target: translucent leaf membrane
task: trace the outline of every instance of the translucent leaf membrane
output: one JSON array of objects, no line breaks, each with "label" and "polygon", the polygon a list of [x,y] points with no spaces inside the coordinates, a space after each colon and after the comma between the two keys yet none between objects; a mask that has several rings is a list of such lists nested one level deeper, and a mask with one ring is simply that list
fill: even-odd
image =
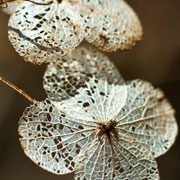
[{"label": "translucent leaf membrane", "polygon": [[19,2],[11,2],[10,4],[9,2],[7,7],[2,9],[3,11],[4,12],[10,15],[14,12],[15,12],[15,11],[19,5],[21,3]]},{"label": "translucent leaf membrane", "polygon": [[126,140],[122,139],[126,136],[121,137],[117,139],[114,137],[112,137],[111,142],[106,138],[103,138],[100,142],[98,138],[93,141],[86,150],[84,159],[79,162],[76,169],[75,174],[75,180],[87,180],[91,179],[106,180],[117,180],[121,179],[126,180],[136,180],[147,179],[158,180],[159,178],[157,167],[157,164],[148,147],[143,145],[143,146],[138,143],[127,137]]},{"label": "translucent leaf membrane", "polygon": [[[100,1],[92,0],[63,0],[61,3],[56,0],[51,4],[43,6],[27,2],[22,2],[16,11],[12,15],[9,22],[9,39],[16,50],[25,60],[36,64],[40,64],[45,62],[49,62],[58,56],[62,57],[71,52],[84,38],[88,41],[104,51],[110,51],[130,49],[133,46],[141,39],[142,33],[142,28],[138,18],[132,9],[122,0],[98,0]],[[47,2],[46,0],[36,0],[40,3]]]},{"label": "translucent leaf membrane", "polygon": [[[80,88],[79,92],[76,96],[60,102],[46,100],[42,102],[36,102],[24,111],[19,123],[19,133],[22,137],[20,140],[23,148],[27,156],[31,158],[34,162],[43,168],[53,173],[60,174],[70,173],[74,170],[76,163],[84,153],[84,149],[98,136],[98,122],[107,121],[110,119],[113,114],[117,114],[119,111],[126,98],[124,95],[124,88],[117,85],[109,85],[102,80],[99,80],[99,82],[95,81],[89,84],[89,86]],[[100,94],[104,91],[104,95]],[[90,88],[94,86],[94,89]],[[109,111],[109,114],[105,113]],[[103,89],[106,88],[106,91]]]},{"label": "translucent leaf membrane", "polygon": [[107,83],[112,84],[123,84],[124,82],[123,78],[120,75],[118,71],[110,60],[102,53],[93,48],[89,46],[87,47],[79,47],[74,50],[66,56],[62,58],[58,57],[48,65],[47,69],[44,76],[44,87],[47,93],[49,98],[56,101],[59,101],[66,98],[75,96],[77,94],[77,90],[82,87],[86,86],[86,82],[87,84],[93,76],[99,79],[107,80]]},{"label": "translucent leaf membrane", "polygon": [[81,119],[76,119],[70,114],[66,114],[62,111],[56,108],[48,99],[44,101],[35,103],[25,110],[23,115],[20,120],[19,125],[19,133],[22,137],[20,141],[26,155],[31,158],[34,162],[44,169],[56,174],[64,174],[69,173],[74,171],[75,164],[79,155],[84,147],[95,137],[95,133],[93,130],[95,128],[91,122],[84,123]]},{"label": "translucent leaf membrane", "polygon": [[135,80],[127,83],[127,97],[125,105],[120,111],[118,115],[114,118],[117,124],[115,128],[118,135],[112,136],[109,142],[106,137],[100,141],[98,137],[94,141],[85,151],[85,156],[78,164],[75,179],[85,179],[83,180],[93,179],[159,179],[156,162],[153,157],[158,157],[166,152],[174,142],[177,134],[177,125],[174,116],[174,111],[168,102],[164,97],[164,95],[161,90],[153,88],[151,84],[140,80]]},{"label": "translucent leaf membrane", "polygon": [[79,11],[85,23],[86,40],[91,43],[103,50],[106,51],[125,50],[129,49],[136,44],[136,42],[141,40],[142,34],[142,28],[139,20],[136,14],[126,2],[122,0],[76,0],[77,4],[77,8]]},{"label": "translucent leaf membrane", "polygon": [[[50,5],[37,5],[32,3],[26,2],[21,3],[17,10],[11,15],[9,22],[9,38],[12,44],[18,53],[23,56],[26,61],[29,61],[35,64],[40,64],[45,62],[49,62],[57,56],[63,56],[67,54],[77,46],[82,40],[84,36],[83,24],[82,23],[79,15],[73,11],[69,2],[65,1],[59,4],[56,0]],[[47,1],[42,0],[37,2],[47,2]]]},{"label": "translucent leaf membrane", "polygon": [[75,95],[59,102],[55,101],[47,100],[43,102],[37,102],[26,109],[21,118],[19,124],[19,132],[22,137],[21,142],[23,148],[26,154],[38,165],[51,172],[58,174],[63,174],[75,171],[75,179],[97,179],[101,180],[110,179],[133,179],[137,180],[142,179],[151,179],[155,180],[159,179],[156,161],[153,159],[164,153],[173,143],[177,134],[177,125],[174,118],[174,111],[170,105],[164,97],[163,93],[158,89],[154,89],[151,84],[140,80],[135,80],[122,85],[109,84],[105,79],[99,79],[93,76],[84,86],[78,89]]},{"label": "translucent leaf membrane", "polygon": [[139,80],[135,80],[127,83],[127,96],[126,105],[122,108],[117,117],[116,120],[118,122],[117,127],[117,131],[118,129],[120,135],[126,134],[127,137],[133,139],[141,144],[145,144],[149,145],[151,151],[155,158],[165,153],[173,144],[177,135],[177,128],[178,130],[177,124],[175,120],[174,114],[174,110],[171,106],[169,102],[165,98],[163,92],[159,89],[154,89],[150,83]]},{"label": "translucent leaf membrane", "polygon": [[75,117],[82,119],[88,119],[88,116],[92,117],[91,120],[92,121],[100,123],[108,122],[116,116],[124,105],[126,101],[127,95],[127,90],[125,85],[119,85],[109,84],[105,81],[100,79],[98,79],[93,76],[89,81],[90,82],[86,82],[84,86],[77,90],[77,92],[74,96],[73,98],[68,98],[65,100],[59,102],[55,101],[51,102],[59,109],[60,109],[67,114],[72,114],[74,118]]}]

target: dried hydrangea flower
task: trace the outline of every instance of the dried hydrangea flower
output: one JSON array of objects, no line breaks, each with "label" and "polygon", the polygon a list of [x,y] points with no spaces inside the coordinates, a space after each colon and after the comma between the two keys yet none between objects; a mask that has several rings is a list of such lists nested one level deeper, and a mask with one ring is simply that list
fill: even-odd
[{"label": "dried hydrangea flower", "polygon": [[[135,43],[141,39],[142,33],[142,28],[138,18],[134,11],[122,0],[97,0],[99,1],[91,0],[61,0],[63,1],[53,0],[51,4],[44,6],[39,5],[28,2],[22,2],[16,10],[11,16],[9,22],[9,39],[16,50],[25,60],[36,64],[40,64],[45,62],[49,62],[58,56],[64,56],[73,50],[84,39],[105,51],[125,50],[130,48],[135,45]],[[45,3],[45,0],[36,0],[40,3]]]},{"label": "dried hydrangea flower", "polygon": [[154,89],[150,83],[140,80],[134,80],[127,83],[127,98],[125,104],[119,111],[115,117],[105,123],[100,123],[99,129],[97,128],[96,132],[100,131],[101,135],[98,134],[91,142],[85,150],[84,155],[82,155],[82,160],[77,164],[77,168],[75,172],[75,179],[131,179],[135,180],[144,179],[151,179],[155,180],[159,179],[158,171],[156,162],[154,158],[158,157],[166,152],[171,147],[175,140],[177,133],[177,126],[174,115],[174,111],[161,90],[157,89]]},{"label": "dried hydrangea flower", "polygon": [[[19,122],[19,132],[22,138],[20,140],[23,148],[27,156],[31,158],[36,164],[49,171],[56,174],[63,174],[75,172],[75,179],[151,179],[155,180],[159,179],[157,165],[155,158],[165,153],[174,142],[177,132],[177,125],[174,116],[174,110],[164,96],[161,90],[153,88],[151,84],[141,80],[135,80],[125,83],[119,75],[120,84],[116,79],[113,83],[114,71],[114,67],[110,62],[106,62],[106,57],[94,50],[83,48],[78,48],[74,54],[74,58],[70,54],[60,63],[57,61],[50,63],[44,77],[44,86],[50,99],[40,102],[36,102],[25,110]],[[57,85],[61,87],[66,95],[62,97],[58,95],[58,90]],[[95,58],[102,57],[97,67]],[[111,64],[103,69],[104,62]],[[67,65],[69,63],[75,70],[70,69]],[[88,60],[89,66],[83,62]],[[86,80],[85,73],[89,74]],[[97,68],[95,74],[93,68]],[[91,62],[88,58],[92,58],[92,64]],[[54,77],[50,79],[49,75]],[[77,85],[79,79],[79,86]]]},{"label": "dried hydrangea flower", "polygon": [[[108,101],[104,102],[107,106],[107,112],[113,113],[117,107],[118,108],[125,103],[122,102],[126,99],[126,87],[124,82],[112,63],[108,59],[108,58],[96,50],[89,48],[80,47],[63,59],[61,64],[57,64],[57,68],[53,62],[49,65],[44,77],[44,81],[45,87],[50,98],[42,102],[35,102],[31,107],[26,109],[19,123],[19,132],[22,137],[21,142],[25,152],[35,163],[48,170],[54,173],[61,174],[72,172],[75,167],[75,163],[78,159],[80,148],[80,143],[86,142],[85,141],[90,137],[84,138],[84,134],[89,134],[89,130],[80,132],[79,131],[83,126],[81,118],[79,123],[76,124],[74,120],[77,118],[76,110],[83,108],[85,109],[79,112],[79,114],[83,115],[86,120],[85,121],[89,119],[88,114],[90,113],[96,115],[96,109],[92,110],[86,114],[83,114],[89,106],[93,106],[93,103],[98,100],[87,96],[97,87],[94,86],[100,78],[100,80],[98,89],[103,88],[100,96],[107,96]],[[66,126],[59,123],[59,118],[62,118],[66,113],[62,112],[68,107],[71,113],[70,121],[65,118],[67,126],[64,130],[60,129]],[[49,88],[55,88],[57,83],[64,90],[63,94],[67,96],[52,96],[52,93]],[[51,112],[49,113],[49,109],[56,117],[54,119],[58,123],[48,121],[53,126],[46,130],[46,117],[51,118]],[[68,101],[73,97],[75,102],[79,105],[75,107],[74,111]],[[79,126],[71,129],[73,131],[78,129],[77,133],[69,134],[69,127],[74,124]],[[67,155],[67,151],[63,149],[65,144],[68,149],[72,147],[72,154]],[[76,139],[82,135],[82,140],[77,140],[80,142],[76,145],[72,137]],[[45,145],[42,141],[40,133],[46,136]],[[63,138],[63,148],[59,143],[60,138]],[[71,159],[72,163],[68,166],[69,160],[63,159],[65,157]],[[33,137],[36,139],[35,135],[39,136],[36,141],[28,139]],[[59,149],[56,155],[54,150],[51,155],[52,147],[55,151],[55,148]],[[36,125],[36,118],[39,119],[39,116],[41,120]],[[42,149],[38,151],[39,146],[43,145]],[[114,102],[114,98],[118,98],[118,102]],[[34,114],[32,116],[26,116],[26,115],[30,113]],[[26,124],[30,129],[26,132]],[[74,69],[67,67],[67,63],[71,67],[73,66]],[[62,106],[62,111],[60,111],[58,106]],[[41,126],[41,122],[45,125],[43,129]],[[51,142],[51,135],[55,137]],[[112,109],[109,109],[108,104],[112,106]],[[38,132],[34,134],[35,130],[36,127]],[[79,87],[75,86],[79,81]],[[50,79],[49,75],[55,77]],[[52,156],[56,159],[54,163]],[[87,64],[83,62],[87,60]],[[69,91],[70,87],[73,91]],[[56,60],[55,62],[61,62]],[[60,75],[62,71],[62,77]],[[71,77],[75,77],[72,80]],[[39,144],[41,141],[43,144]],[[54,136],[56,133],[57,137]],[[104,85],[106,85],[105,90]],[[107,74],[108,80],[106,77]],[[109,92],[113,90],[113,92]],[[58,113],[57,116],[55,114]],[[66,133],[68,133],[66,137]]]}]

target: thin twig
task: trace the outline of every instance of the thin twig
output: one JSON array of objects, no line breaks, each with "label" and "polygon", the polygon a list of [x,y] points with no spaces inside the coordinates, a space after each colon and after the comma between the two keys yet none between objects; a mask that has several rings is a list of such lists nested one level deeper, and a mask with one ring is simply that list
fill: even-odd
[{"label": "thin twig", "polygon": [[[51,0],[47,2],[38,2],[31,0],[0,0],[0,6],[6,8],[7,7],[7,3],[13,2],[17,2],[24,1],[30,2],[37,5],[49,5],[53,3],[53,0]],[[4,5],[6,6],[3,6]]]},{"label": "thin twig", "polygon": [[1,76],[0,77],[0,81],[4,82],[5,84],[12,88],[16,91],[22,95],[31,102],[33,103],[36,101],[32,98],[21,89],[17,87],[13,84]]},{"label": "thin twig", "polygon": [[46,2],[44,2],[42,3],[31,0],[23,0],[29,2],[30,2],[34,4],[41,5],[49,5],[53,3],[53,0]]}]

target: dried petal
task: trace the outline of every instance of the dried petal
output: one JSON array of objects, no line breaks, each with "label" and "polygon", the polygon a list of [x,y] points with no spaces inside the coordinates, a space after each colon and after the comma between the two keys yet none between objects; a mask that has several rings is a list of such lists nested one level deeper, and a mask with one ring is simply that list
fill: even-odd
[{"label": "dried petal", "polygon": [[177,124],[175,120],[174,114],[174,110],[169,103],[165,97],[162,91],[158,89],[154,89],[150,83],[145,82],[141,80],[135,80],[127,83],[128,92],[126,104],[121,110],[117,118],[118,123],[117,127],[120,133],[135,139],[137,142],[149,145],[151,151],[155,158],[165,153],[173,144],[177,135]]},{"label": "dried petal", "polygon": [[85,180],[93,179],[106,180],[116,180],[120,179],[127,180],[132,180],[149,179],[158,180],[159,178],[157,164],[148,147],[135,142],[124,135],[124,136],[117,139],[113,136],[110,142],[106,137],[101,142],[97,137],[93,142],[88,148],[85,153],[86,155],[84,159],[78,163],[77,168],[75,174],[75,179],[78,180],[84,179]]},{"label": "dried petal", "polygon": [[129,49],[136,44],[136,42],[141,40],[142,34],[142,28],[139,20],[137,16],[130,6],[123,0],[76,0],[76,6],[85,22],[86,40],[96,46],[105,51],[125,50]]},{"label": "dried petal", "polygon": [[[9,38],[12,44],[20,55],[23,56],[26,61],[29,61],[35,64],[40,64],[45,62],[49,62],[58,56],[63,56],[67,54],[77,46],[82,40],[84,36],[83,24],[81,23],[80,16],[72,10],[71,5],[66,1],[62,1],[59,5],[58,1],[54,1],[51,5],[42,6],[27,2],[21,3],[17,10],[11,15],[9,23]],[[43,0],[39,2],[44,2]]]},{"label": "dried petal", "polygon": [[[130,49],[133,46],[141,39],[142,33],[142,28],[138,18],[132,9],[122,0],[116,1],[118,0],[101,0],[97,1],[93,0],[68,0],[60,2],[56,0],[51,4],[44,6],[26,2],[22,3],[11,17],[9,23],[9,38],[12,44],[20,55],[24,57],[25,60],[36,64],[40,64],[44,62],[49,62],[58,56],[62,57],[71,52],[84,38],[89,42],[95,45],[105,51],[110,51]],[[45,0],[36,0],[41,3],[46,2]]]},{"label": "dried petal", "polygon": [[150,179],[158,180],[159,178],[156,161],[154,159],[167,151],[174,141],[177,134],[177,125],[175,121],[173,109],[164,97],[163,93],[158,89],[154,89],[151,84],[140,80],[135,80],[122,85],[109,84],[105,79],[99,79],[94,76],[83,86],[79,88],[74,96],[58,102],[56,101],[47,100],[44,102],[37,102],[30,107],[26,109],[20,120],[19,127],[19,132],[22,137],[21,142],[26,154],[37,164],[47,170],[57,174],[63,174],[75,171],[75,178],[78,179]]},{"label": "dried petal", "polygon": [[108,58],[108,57],[104,55],[100,52],[93,48],[89,46],[87,47],[78,47],[68,55],[62,58],[58,57],[52,62],[48,66],[44,76],[44,87],[47,93],[49,98],[56,101],[59,101],[70,96],[74,96],[77,92],[78,89],[82,87],[94,76],[99,79],[104,79],[110,84],[123,84],[124,82],[118,71],[113,64]]},{"label": "dried petal", "polygon": [[[58,174],[64,174],[69,173],[74,171],[75,165],[77,161],[78,156],[81,152],[81,148],[87,145],[92,137],[96,134],[92,131],[94,127],[91,127],[91,123],[85,124],[79,120],[75,118],[69,114],[66,114],[52,105],[50,101],[48,100],[42,102],[37,102],[29,107],[25,110],[23,115],[20,120],[19,125],[19,133],[23,138],[19,139],[26,155],[33,161],[40,166],[45,169],[53,173]],[[80,128],[83,127],[84,129]]]},{"label": "dried petal", "polygon": [[[84,151],[98,135],[99,130],[98,125],[103,119],[107,121],[109,120],[118,113],[125,101],[126,97],[126,92],[125,90],[126,86],[113,85],[108,85],[105,81],[101,80],[97,81],[93,78],[89,84],[85,87],[80,88],[76,96],[60,102],[47,100],[43,102],[37,102],[26,109],[21,118],[19,124],[19,133],[22,137],[20,140],[23,148],[27,156],[31,158],[36,164],[49,171],[58,174],[65,174],[74,171],[75,166],[77,161],[79,161],[79,157]],[[102,91],[104,95],[101,94]]]}]

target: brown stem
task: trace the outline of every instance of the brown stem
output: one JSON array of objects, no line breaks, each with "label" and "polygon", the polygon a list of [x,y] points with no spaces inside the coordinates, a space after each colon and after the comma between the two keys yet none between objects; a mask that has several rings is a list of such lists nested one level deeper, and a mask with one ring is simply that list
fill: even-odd
[{"label": "brown stem", "polygon": [[53,0],[46,2],[44,2],[42,3],[31,0],[23,0],[29,2],[30,2],[34,4],[41,5],[49,5],[53,3]]},{"label": "brown stem", "polygon": [[42,2],[42,3],[31,0],[0,0],[0,4],[5,4],[10,2],[14,2],[25,1],[30,2],[34,4],[41,5],[49,5],[53,3],[53,0],[51,0],[47,2]]},{"label": "brown stem", "polygon": [[16,91],[22,95],[31,102],[33,103],[36,101],[32,98],[21,89],[17,87],[13,84],[1,76],[0,77],[0,81],[4,82],[5,84],[12,88]]}]

